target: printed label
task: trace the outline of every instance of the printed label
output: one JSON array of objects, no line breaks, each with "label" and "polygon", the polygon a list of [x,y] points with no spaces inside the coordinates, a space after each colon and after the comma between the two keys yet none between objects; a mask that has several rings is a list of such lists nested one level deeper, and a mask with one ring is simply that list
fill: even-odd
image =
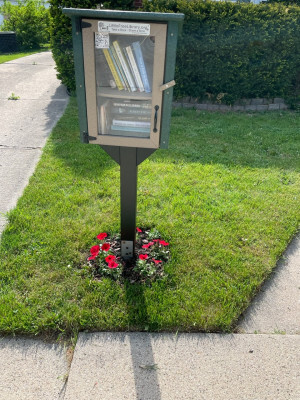
[{"label": "printed label", "polygon": [[109,48],[109,33],[97,32],[95,34],[95,48],[98,49]]},{"label": "printed label", "polygon": [[139,35],[146,36],[150,35],[150,24],[137,23],[125,22],[100,21],[98,21],[98,22],[98,31],[102,33],[120,34],[127,35]]}]

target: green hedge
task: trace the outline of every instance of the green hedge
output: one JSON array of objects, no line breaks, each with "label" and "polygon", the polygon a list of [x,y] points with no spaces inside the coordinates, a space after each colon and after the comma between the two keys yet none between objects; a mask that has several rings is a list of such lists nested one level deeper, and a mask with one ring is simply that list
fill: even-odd
[{"label": "green hedge", "polygon": [[[270,3],[257,5],[246,3],[217,2],[193,0],[144,0],[143,7],[145,11],[168,12],[181,12],[185,14],[183,32],[178,44],[175,96],[180,97],[208,98],[229,104],[240,98],[267,97],[280,97],[296,99],[300,91],[300,8],[296,5],[286,5],[278,3]],[[96,8],[96,0],[50,0],[52,21],[52,48],[60,79],[71,91],[75,88],[70,19],[61,14],[61,7]],[[133,1],[116,1],[104,3],[106,8],[130,9]]]},{"label": "green hedge", "polygon": [[38,49],[42,44],[49,43],[49,10],[46,9],[43,1],[33,0],[18,1],[17,5],[10,4],[10,1],[5,0],[3,4],[0,8],[0,12],[5,16],[3,23],[0,28],[1,31],[15,31],[17,42],[20,49]]},{"label": "green hedge", "polygon": [[189,96],[202,99],[206,97],[226,103],[231,103],[238,98],[269,97],[295,98],[299,95],[300,77],[300,7],[273,3],[256,5],[250,3],[212,2],[177,0],[146,0],[143,7],[149,11],[174,12],[181,12],[185,14],[183,33],[178,45],[175,96],[180,97]]},{"label": "green hedge", "polygon": [[[74,64],[73,61],[72,38],[71,19],[62,14],[62,8],[66,7],[69,8],[80,8],[95,9],[99,4],[99,0],[49,0],[50,5],[51,25],[50,29],[51,39],[51,47],[54,60],[55,60],[58,73],[57,76],[65,86],[66,85],[70,92],[75,90]],[[110,0],[112,1],[102,2],[103,8],[114,9],[122,9],[124,10],[131,9],[132,4],[132,0]]]}]

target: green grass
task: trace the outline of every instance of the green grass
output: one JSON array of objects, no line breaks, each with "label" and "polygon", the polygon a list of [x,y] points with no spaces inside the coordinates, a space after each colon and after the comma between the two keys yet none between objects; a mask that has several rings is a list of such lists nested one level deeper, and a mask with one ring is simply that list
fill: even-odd
[{"label": "green grass", "polygon": [[40,162],[15,210],[9,214],[9,223],[1,240],[0,333],[10,333],[75,335],[80,330],[145,330],[226,332],[234,329],[236,322],[271,271],[299,226],[300,165],[299,160],[299,114],[290,112],[258,114],[224,114],[197,112],[193,110],[177,110],[173,111],[170,149],[157,151],[139,167],[137,224],[141,226],[155,226],[171,245],[172,260],[167,267],[168,279],[148,287],[127,284],[121,288],[110,280],[94,281],[87,273],[83,274],[78,267],[84,263],[91,245],[97,244],[96,235],[103,231],[114,233],[119,232],[119,167],[99,146],[79,144],[76,103],[72,98],[65,115],[59,122],[46,146]]},{"label": "green grass", "polygon": [[0,54],[0,64],[10,61],[27,56],[33,54],[49,50],[49,46],[44,46],[44,48],[36,50],[30,50],[21,52],[11,53],[6,53]]}]

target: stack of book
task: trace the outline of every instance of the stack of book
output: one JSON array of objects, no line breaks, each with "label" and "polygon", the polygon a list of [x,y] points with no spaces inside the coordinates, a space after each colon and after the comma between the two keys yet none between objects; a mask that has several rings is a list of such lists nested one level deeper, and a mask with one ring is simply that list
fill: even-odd
[{"label": "stack of book", "polygon": [[109,48],[102,50],[116,86],[120,90],[126,90],[132,92],[140,91],[141,92],[150,93],[151,89],[141,47],[140,42],[136,41],[127,46],[121,48],[120,44],[116,39]]},{"label": "stack of book", "polygon": [[151,103],[144,101],[118,100],[113,99],[107,100],[100,106],[99,120],[100,118],[100,134],[106,134],[124,136],[149,137],[150,133],[151,119]]}]

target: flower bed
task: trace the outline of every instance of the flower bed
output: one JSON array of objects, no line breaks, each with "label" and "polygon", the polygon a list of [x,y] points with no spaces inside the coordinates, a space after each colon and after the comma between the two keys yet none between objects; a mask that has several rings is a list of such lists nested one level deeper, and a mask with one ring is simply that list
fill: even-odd
[{"label": "flower bed", "polygon": [[168,261],[170,256],[169,243],[163,240],[157,229],[146,229],[136,228],[137,232],[134,256],[131,260],[124,260],[121,255],[121,240],[119,236],[110,237],[105,231],[96,236],[100,243],[91,247],[90,254],[87,258],[87,267],[90,271],[95,279],[100,280],[106,277],[110,278],[121,284],[127,279],[130,283],[137,283],[150,284],[154,281],[165,277],[164,266]]}]

